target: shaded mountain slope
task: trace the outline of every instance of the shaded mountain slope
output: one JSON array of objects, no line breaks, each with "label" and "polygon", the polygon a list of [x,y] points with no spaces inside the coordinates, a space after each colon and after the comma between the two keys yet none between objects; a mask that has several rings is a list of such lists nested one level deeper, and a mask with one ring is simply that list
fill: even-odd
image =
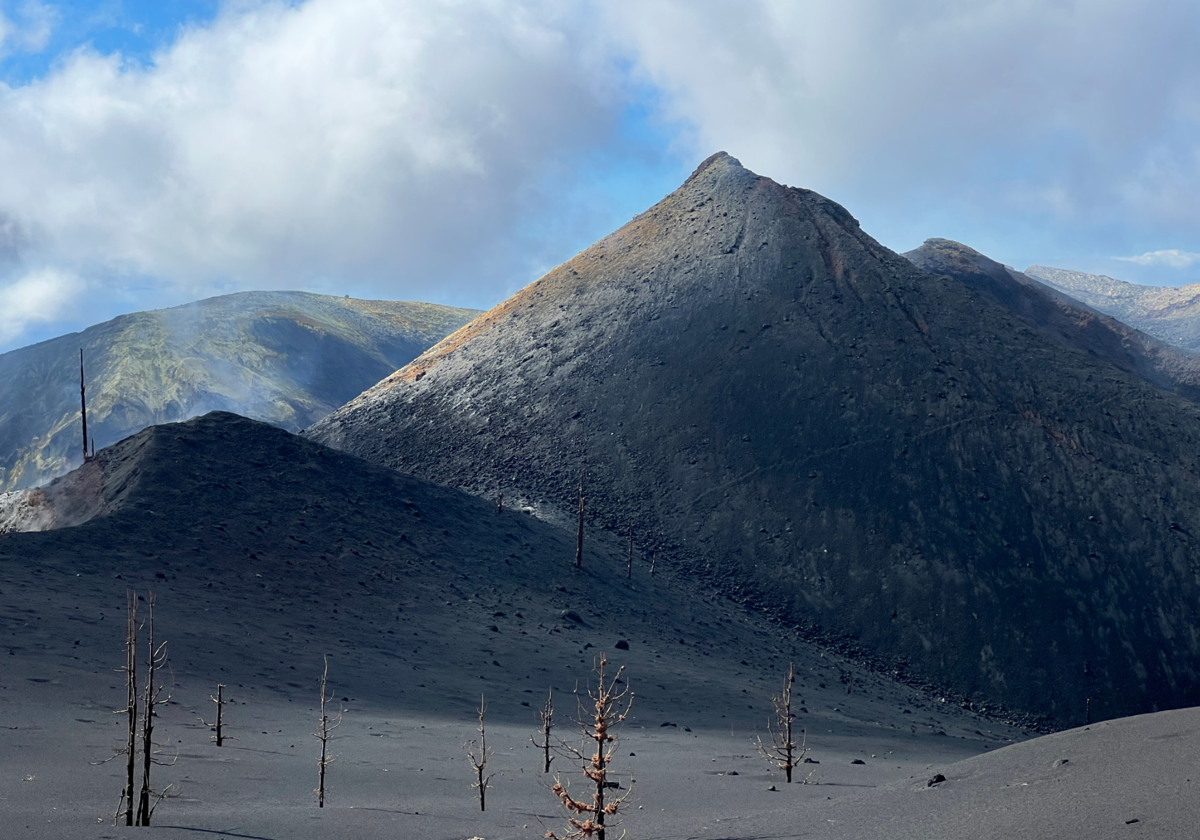
[{"label": "shaded mountain slope", "polygon": [[[777,682],[790,658],[830,687],[811,685],[812,701],[854,716],[869,707],[885,718],[912,701],[973,733],[981,718],[931,704],[918,693],[809,643],[763,616],[662,571],[650,576],[648,559],[640,547],[628,581],[626,543],[588,530],[583,568],[574,569],[575,535],[531,515],[368,463],[263,423],[220,411],[184,422],[151,427],[103,451],[80,469],[28,494],[43,494],[56,514],[41,530],[0,534],[0,593],[9,597],[5,646],[37,663],[39,644],[60,645],[67,638],[14,619],[37,587],[68,613],[89,603],[108,613],[122,612],[126,587],[155,589],[174,615],[188,617],[194,640],[174,643],[176,668],[192,674],[231,669],[229,658],[282,677],[281,649],[304,644],[312,662],[335,649],[355,690],[375,704],[443,708],[448,701],[469,714],[482,678],[520,707],[529,669],[547,673],[537,651],[562,669],[562,659],[590,667],[592,653],[580,658],[584,643],[599,652],[626,638],[628,656],[662,680],[679,668],[666,697],[643,689],[643,702],[666,714],[688,685],[738,718],[761,718],[744,714],[744,687]],[[378,680],[379,656],[432,672],[442,687]],[[285,624],[292,636],[274,645],[227,631],[225,624]],[[513,672],[490,672],[497,648],[504,647]],[[119,654],[121,626],[97,626]],[[990,741],[1011,740],[1012,732],[1000,725]],[[377,638],[401,632],[414,642]],[[200,620],[211,610],[215,624]]]},{"label": "shaded mountain slope", "polygon": [[1060,290],[1092,307],[1167,343],[1192,353],[1200,353],[1200,283],[1180,287],[1156,287],[1130,283],[1102,275],[1094,275],[1069,270],[1033,265],[1025,269],[1025,274]]},{"label": "shaded mountain slope", "polygon": [[129,314],[84,330],[0,355],[0,491],[37,485],[82,462],[78,383],[78,349],[85,350],[90,433],[99,449],[152,424],[184,419],[216,409],[235,411],[294,430],[307,426],[410,360],[475,315],[475,311],[421,303],[355,300],[300,292],[247,292],[217,297],[174,308]]},{"label": "shaded mountain slope", "polygon": [[[115,838],[124,830],[111,825],[124,763],[96,764],[122,741],[123,643],[125,591],[156,591],[156,638],[169,642],[174,686],[170,705],[160,707],[155,729],[176,765],[154,767],[155,786],[172,784],[178,796],[163,803],[147,836],[327,837],[336,840],[407,837],[524,839],[561,824],[540,757],[529,742],[546,689],[555,689],[557,731],[566,738],[575,707],[572,689],[583,683],[598,651],[624,666],[636,698],[615,769],[624,788],[637,775],[626,826],[642,836],[734,837],[724,819],[756,821],[756,836],[793,836],[798,809],[839,800],[1022,739],[1022,733],[964,710],[951,698],[925,694],[805,642],[770,618],[660,568],[652,578],[639,545],[632,581],[626,580],[626,544],[588,529],[583,570],[573,572],[574,536],[523,512],[371,465],[262,423],[218,412],[186,423],[154,427],[99,453],[90,480],[58,484],[80,509],[99,498],[105,505],[76,527],[0,536],[0,775],[17,780],[0,798],[9,833],[24,838]],[[785,785],[751,747],[789,662],[796,664],[795,696],[820,785]],[[316,693],[323,655],[329,655],[331,688],[346,717],[333,742],[329,804],[318,811],[311,795],[316,773]],[[486,695],[495,776],[484,814],[479,811],[461,744],[473,735],[479,694]],[[225,683],[227,742],[220,750],[209,742],[210,693]],[[553,768],[568,773],[571,762],[560,755]]]},{"label": "shaded mountain slope", "polygon": [[719,153],[703,163],[679,191],[461,330],[306,432],[315,439],[373,461],[486,496],[502,491],[551,515],[572,516],[581,465],[585,465],[590,522],[620,532],[633,522],[667,560],[724,588],[744,588],[772,602],[794,622],[854,639],[955,690],[1069,722],[1081,721],[1085,697],[1101,717],[1200,701],[1196,534],[1200,534],[1200,409],[1082,351],[1067,348],[959,281],[925,272],[872,240],[843,208],[810,191],[783,187]]},{"label": "shaded mountain slope", "polygon": [[1152,337],[1033,278],[1010,269],[959,243],[943,239],[929,239],[919,248],[903,255],[919,267],[933,273],[948,275],[969,285],[973,290],[1016,313],[1043,335],[1067,347],[1087,352],[1158,387],[1175,392],[1193,401],[1200,399],[1200,358]]}]

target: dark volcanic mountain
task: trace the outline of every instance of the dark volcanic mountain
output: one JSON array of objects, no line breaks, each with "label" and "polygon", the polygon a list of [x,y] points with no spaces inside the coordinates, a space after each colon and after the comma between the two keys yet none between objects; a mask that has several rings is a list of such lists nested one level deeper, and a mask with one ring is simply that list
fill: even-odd
[{"label": "dark volcanic mountain", "polygon": [[1070,722],[1081,721],[1086,698],[1098,717],[1200,702],[1196,534],[1200,534],[1200,408],[1082,351],[1066,347],[962,282],[923,271],[868,237],[842,207],[810,191],[780,186],[718,153],[658,205],[467,326],[312,428],[311,437],[379,463],[488,496],[498,493],[570,517],[584,464],[589,521],[620,532],[632,522],[669,562],[725,587],[744,587],[771,601],[797,622],[852,637],[869,649],[906,661],[920,674],[969,694]]},{"label": "dark volcanic mountain", "polygon": [[948,275],[968,285],[975,291],[1019,315],[1042,335],[1067,347],[1084,351],[1161,388],[1173,391],[1194,401],[1200,400],[1200,358],[1154,338],[1031,277],[1011,269],[959,243],[943,239],[929,239],[919,248],[903,255],[916,265],[933,273]]},{"label": "dark volcanic mountain", "polygon": [[1052,286],[1093,307],[1163,341],[1193,353],[1200,352],[1200,283],[1179,287],[1145,286],[1114,279],[1106,276],[1034,265],[1026,268],[1026,274]]},{"label": "dark volcanic mountain", "polygon": [[99,449],[152,424],[180,420],[218,409],[229,410],[295,430],[307,426],[401,366],[479,313],[474,311],[422,303],[359,300],[296,292],[247,292],[213,298],[174,308],[126,315],[84,330],[0,355],[0,491],[37,485],[82,462],[78,381],[79,348],[85,349],[90,433]]}]

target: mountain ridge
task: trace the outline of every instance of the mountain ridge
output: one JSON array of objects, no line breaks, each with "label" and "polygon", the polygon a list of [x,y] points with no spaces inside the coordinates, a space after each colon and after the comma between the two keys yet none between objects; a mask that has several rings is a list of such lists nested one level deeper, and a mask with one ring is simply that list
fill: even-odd
[{"label": "mountain ridge", "polygon": [[1080,300],[1090,306],[1156,338],[1192,354],[1200,354],[1200,283],[1179,287],[1145,286],[1115,279],[1104,275],[1094,275],[1076,271],[1033,265],[1026,268],[1026,274]]},{"label": "mountain ridge", "polygon": [[573,518],[583,471],[589,523],[619,533],[632,526],[663,560],[726,589],[744,587],[801,625],[850,638],[881,655],[907,662],[922,677],[983,701],[1075,723],[1089,695],[1094,715],[1107,717],[1200,701],[1200,641],[1189,634],[1200,590],[1190,571],[1198,532],[1200,408],[1088,354],[1045,337],[1021,317],[950,277],[927,273],[870,238],[843,207],[811,191],[781,186],[718,154],[666,198],[309,429],[306,435],[371,461],[492,498],[501,492],[564,522]]},{"label": "mountain ridge", "polygon": [[295,430],[309,424],[403,364],[473,316],[476,312],[422,303],[366,301],[300,292],[241,292],[165,309],[127,314],[84,330],[0,354],[0,483],[0,491],[32,486],[62,474],[83,460],[79,420],[79,349],[85,350],[89,432],[101,449],[151,424],[183,419],[214,409],[233,410]]},{"label": "mountain ridge", "polygon": [[1003,265],[966,246],[951,240],[933,238],[903,256],[925,270],[954,277],[995,302],[1013,311],[1045,336],[1066,347],[1093,355],[1162,389],[1174,392],[1194,402],[1200,401],[1200,357],[1151,336],[1066,294],[1053,286]]}]

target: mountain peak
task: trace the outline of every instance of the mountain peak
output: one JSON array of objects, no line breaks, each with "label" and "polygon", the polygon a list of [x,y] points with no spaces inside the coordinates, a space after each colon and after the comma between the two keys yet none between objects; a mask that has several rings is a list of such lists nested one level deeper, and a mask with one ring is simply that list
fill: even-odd
[{"label": "mountain peak", "polygon": [[[569,520],[585,467],[590,526],[624,533],[631,524],[660,562],[750,593],[800,624],[856,639],[884,657],[902,657],[923,677],[962,692],[1072,721],[1082,695],[1109,716],[1200,699],[1200,655],[1180,643],[1200,586],[1173,554],[1178,538],[1161,523],[1176,523],[1182,534],[1200,533],[1200,493],[1195,481],[1200,415],[1195,406],[1032,329],[1018,314],[948,275],[925,272],[870,238],[841,206],[809,190],[785,187],[720,154],[708,159],[680,189],[309,429],[312,438],[390,467]],[[1175,592],[1169,618],[1142,622],[1142,605],[1158,609],[1165,592]],[[992,266],[1001,288],[1011,283],[1003,266]],[[1085,685],[1083,660],[1096,677]]]},{"label": "mountain peak", "polygon": [[700,163],[689,177],[684,183],[685,186],[690,183],[707,170],[713,167],[744,169],[739,160],[730,155],[724,151],[718,151],[710,156]]}]

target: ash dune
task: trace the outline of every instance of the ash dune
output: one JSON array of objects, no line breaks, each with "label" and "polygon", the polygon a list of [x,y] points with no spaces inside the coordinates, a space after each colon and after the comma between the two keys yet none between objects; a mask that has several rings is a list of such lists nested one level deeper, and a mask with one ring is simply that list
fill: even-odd
[{"label": "ash dune", "polygon": [[78,352],[85,349],[88,379],[89,431],[100,449],[152,424],[186,419],[216,409],[230,410],[295,430],[310,424],[410,360],[432,344],[476,315],[476,311],[419,303],[359,300],[298,292],[242,292],[168,309],[130,314],[84,330],[0,355],[0,491],[32,487],[64,473],[83,461],[79,427]]},{"label": "ash dune", "polygon": [[[785,822],[796,803],[843,796],[1020,740],[1028,734],[816,646],[754,609],[661,569],[653,578],[639,547],[632,582],[626,580],[626,544],[589,528],[583,570],[573,572],[574,536],[529,514],[371,465],[259,422],[219,412],[179,424],[152,427],[99,453],[87,481],[62,481],[61,494],[80,515],[75,526],[0,536],[0,647],[6,664],[0,682],[0,769],[15,782],[0,793],[0,809],[21,837],[113,837],[127,829],[111,827],[122,767],[89,765],[121,743],[121,659],[125,589],[157,592],[157,632],[171,644],[176,689],[157,726],[179,763],[154,772],[180,794],[163,804],[148,836],[177,836],[186,831],[238,837],[537,837],[560,818],[528,739],[547,688],[554,687],[561,726],[575,713],[573,694],[600,650],[625,666],[637,696],[618,771],[637,775],[638,808],[627,816],[632,831],[717,837],[746,806]],[[820,786],[783,785],[750,746],[790,661]],[[319,812],[312,803],[316,682],[323,654],[330,654],[333,686],[347,712],[330,775],[331,806]],[[461,743],[471,735],[480,692],[487,696],[498,775],[486,815],[476,811]],[[231,746],[217,750],[199,722],[217,680],[228,685]]]},{"label": "ash dune", "polygon": [[1193,568],[1200,517],[1198,407],[1046,332],[962,281],[924,271],[873,241],[844,209],[821,196],[759,177],[722,152],[705,161],[682,187],[645,213],[457,332],[305,433],[316,440],[386,466],[487,497],[502,491],[551,517],[568,518],[581,467],[585,467],[592,527],[619,533],[632,521],[671,567],[725,589],[754,593],[799,625],[905,663],[918,675],[986,703],[1044,715],[1061,726],[1081,723],[1088,697],[1097,718],[1183,706],[1200,700],[1200,644],[1193,605],[1200,597]]}]

